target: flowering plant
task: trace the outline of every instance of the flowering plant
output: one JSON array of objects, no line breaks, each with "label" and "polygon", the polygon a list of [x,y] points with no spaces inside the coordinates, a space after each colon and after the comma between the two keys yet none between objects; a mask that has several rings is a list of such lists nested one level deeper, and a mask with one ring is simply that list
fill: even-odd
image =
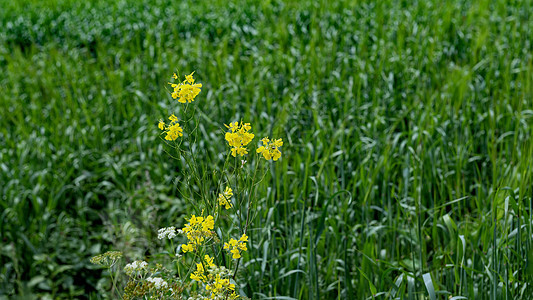
[{"label": "flowering plant", "polygon": [[[252,125],[239,120],[225,125],[228,131],[223,135],[229,147],[229,151],[222,170],[226,183],[225,189],[220,191],[217,198],[207,192],[198,200],[188,199],[194,207],[201,211],[200,215],[191,214],[186,223],[180,230],[174,226],[158,229],[158,239],[170,244],[168,254],[177,269],[173,272],[157,262],[153,264],[143,260],[134,261],[126,265],[122,270],[128,279],[122,295],[123,299],[147,298],[152,299],[235,299],[246,298],[237,288],[236,278],[240,260],[248,249],[249,238],[247,231],[253,217],[250,213],[254,198],[254,189],[258,182],[256,177],[260,159],[277,161],[281,156],[280,148],[283,144],[282,139],[271,140],[265,137],[261,140],[263,145],[257,148],[255,169],[252,176],[248,173],[239,173],[247,160],[241,159],[241,168],[233,168],[233,173],[226,170],[227,162],[232,158],[242,158],[248,154],[248,148],[255,136],[252,132]],[[192,178],[200,178],[198,163],[194,158],[192,150],[183,146],[182,139],[190,137],[194,128],[187,130],[187,121],[182,128],[177,117],[173,112],[168,119],[169,124],[160,119],[158,127],[162,132],[162,139],[181,155],[191,171]],[[202,83],[195,83],[194,72],[186,76],[184,81],[170,84],[172,88],[171,97],[186,106],[181,110],[188,120],[194,119],[194,111],[188,116],[189,108],[201,91]],[[227,213],[232,219],[236,219],[235,226],[238,230],[240,238],[233,238],[230,231],[226,237],[219,230],[215,232],[215,225],[220,216]],[[91,262],[113,269],[122,256],[121,252],[113,251],[94,257]],[[253,177],[243,186],[238,184],[238,176],[249,176]],[[172,245],[175,239],[187,239],[176,248]],[[180,76],[173,74],[172,78],[177,80]],[[186,145],[191,146],[191,138]],[[222,183],[214,189],[219,189]],[[192,184],[187,184],[188,189]]]}]

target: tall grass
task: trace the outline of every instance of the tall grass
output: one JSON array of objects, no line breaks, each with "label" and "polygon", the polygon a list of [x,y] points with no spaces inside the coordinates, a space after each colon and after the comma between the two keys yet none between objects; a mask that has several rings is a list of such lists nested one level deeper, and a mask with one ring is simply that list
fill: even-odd
[{"label": "tall grass", "polygon": [[0,226],[0,297],[97,297],[105,289],[105,275],[91,267],[88,258],[107,249],[123,250],[132,258],[155,254],[155,229],[182,222],[188,208],[180,195],[184,162],[170,160],[158,136],[156,123],[174,107],[164,87],[173,70],[195,71],[206,92],[201,97],[197,158],[209,161],[225,150],[220,130],[222,123],[243,118],[265,126],[253,131],[284,138],[283,159],[271,168],[258,190],[259,201],[243,272],[242,292],[254,299],[349,299],[382,298],[527,299],[533,292],[532,186],[533,64],[531,3],[527,1],[337,1],[267,2],[135,1],[80,3],[60,0],[13,2],[1,0],[0,5]]}]

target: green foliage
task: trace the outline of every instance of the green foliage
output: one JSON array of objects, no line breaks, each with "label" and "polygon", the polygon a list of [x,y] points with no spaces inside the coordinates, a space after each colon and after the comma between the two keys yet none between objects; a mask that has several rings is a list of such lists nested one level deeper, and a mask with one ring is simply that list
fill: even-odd
[{"label": "green foliage", "polygon": [[[220,123],[242,119],[255,123],[254,133],[284,138],[283,157],[270,168],[257,191],[258,202],[246,260],[241,270],[245,294],[254,299],[311,299],[418,298],[521,299],[533,294],[532,162],[533,82],[531,1],[342,1],[320,2],[242,1],[238,3],[189,1],[0,1],[0,258],[0,297],[33,298],[102,297],[112,287],[107,274],[89,263],[90,257],[109,250],[121,250],[129,260],[148,258],[158,250],[156,232],[159,227],[183,227],[183,216],[192,209],[180,195],[186,162],[169,159],[156,124],[175,107],[164,87],[174,70],[193,71],[206,90],[197,103],[199,118],[196,159],[210,162],[226,151]],[[215,191],[207,173],[205,182],[191,189]]]}]

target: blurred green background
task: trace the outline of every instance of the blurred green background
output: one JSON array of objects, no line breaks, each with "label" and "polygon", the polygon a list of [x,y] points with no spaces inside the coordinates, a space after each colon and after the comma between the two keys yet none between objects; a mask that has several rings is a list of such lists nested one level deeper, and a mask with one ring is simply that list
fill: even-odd
[{"label": "blurred green background", "polygon": [[194,72],[204,88],[195,103],[200,111],[198,159],[214,159],[227,151],[220,130],[222,124],[241,119],[252,123],[256,136],[276,136],[284,138],[283,158],[272,165],[259,190],[259,207],[244,262],[241,291],[253,299],[385,299],[398,297],[404,299],[527,299],[533,293],[532,166],[533,82],[531,1],[268,1],[75,1],[57,0],[0,2],[0,299],[105,298],[107,274],[89,263],[89,257],[108,250],[123,250],[129,259],[148,257],[158,249],[157,228],[182,224],[192,209],[179,197],[184,171],[182,162],[171,159],[158,135],[157,121],[168,116],[176,106],[165,87],[173,71]]}]

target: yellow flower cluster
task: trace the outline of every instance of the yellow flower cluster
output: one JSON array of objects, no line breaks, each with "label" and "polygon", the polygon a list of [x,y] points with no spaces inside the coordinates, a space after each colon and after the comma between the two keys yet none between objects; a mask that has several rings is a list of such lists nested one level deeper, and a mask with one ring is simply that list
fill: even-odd
[{"label": "yellow flower cluster", "polygon": [[234,122],[229,125],[224,125],[231,130],[225,134],[225,138],[228,142],[232,152],[232,156],[235,157],[238,155],[240,156],[244,155],[248,153],[246,146],[251,142],[254,137],[254,134],[250,132],[251,128],[250,123],[238,122]]},{"label": "yellow flower cluster", "polygon": [[[208,279],[205,273],[204,265],[202,263],[198,263],[197,266],[197,270],[193,273],[190,276],[190,278],[196,281],[200,282],[204,282],[204,283],[208,281]],[[210,267],[215,266],[213,262],[213,258],[209,257],[210,256],[205,254],[204,259],[208,267]]]},{"label": "yellow flower cluster", "polygon": [[214,229],[214,220],[213,216],[209,215],[205,218],[202,216],[197,217],[194,215],[187,221],[189,222],[182,230],[187,236],[188,240],[188,244],[183,244],[182,247],[183,252],[191,252],[195,250],[198,245],[201,245],[204,240],[212,236],[211,230]]},{"label": "yellow flower cluster", "polygon": [[[201,91],[202,83],[194,83],[195,81],[193,77],[194,72],[189,75],[184,76],[187,78],[183,82],[179,83],[169,83],[173,89],[173,91],[171,95],[173,99],[178,99],[178,102],[182,103],[193,102],[195,98]],[[176,74],[172,74],[174,79],[178,79],[178,76]]]},{"label": "yellow flower cluster", "polygon": [[225,206],[226,209],[230,209],[232,206],[230,199],[233,194],[232,190],[230,187],[226,187],[225,191],[223,193],[219,193],[218,199],[219,203],[221,206]]},{"label": "yellow flower cluster", "polygon": [[276,161],[281,157],[281,153],[279,149],[277,149],[283,145],[283,143],[282,139],[270,140],[266,137],[261,140],[263,144],[263,146],[259,147],[256,151],[257,153],[261,153],[266,160],[268,160],[272,159]]},{"label": "yellow flower cluster", "polygon": [[222,279],[220,274],[216,274],[214,281],[206,286],[206,290],[211,291],[212,295],[211,296],[212,299],[214,299],[219,295],[228,295],[229,297],[224,299],[237,299],[238,297],[235,292],[235,285],[230,283],[229,279],[227,278]]},{"label": "yellow flower cluster", "polygon": [[233,259],[237,259],[241,257],[241,251],[247,251],[246,243],[248,240],[248,236],[244,233],[241,238],[239,240],[231,239],[230,239],[229,243],[225,243],[224,245],[224,249],[228,249],[231,254],[232,252],[232,257]]},{"label": "yellow flower cluster", "polygon": [[[197,263],[196,271],[190,275],[190,278],[196,281],[206,284],[206,290],[211,293],[211,299],[237,299],[240,297],[235,292],[235,285],[231,283],[228,278],[223,278],[231,276],[231,272],[223,267],[216,266],[213,262],[214,259],[208,255],[204,255],[204,263]],[[207,272],[204,267],[204,266],[207,266]]]},{"label": "yellow flower cluster", "polygon": [[207,277],[205,275],[205,271],[202,263],[197,263],[197,270],[193,273],[190,276],[190,278],[194,280],[199,282],[203,282],[207,281]]},{"label": "yellow flower cluster", "polygon": [[168,125],[162,120],[159,121],[158,128],[166,133],[165,139],[171,141],[175,141],[178,137],[183,136],[183,130],[178,122],[178,118],[173,114],[169,117],[170,122]]}]

